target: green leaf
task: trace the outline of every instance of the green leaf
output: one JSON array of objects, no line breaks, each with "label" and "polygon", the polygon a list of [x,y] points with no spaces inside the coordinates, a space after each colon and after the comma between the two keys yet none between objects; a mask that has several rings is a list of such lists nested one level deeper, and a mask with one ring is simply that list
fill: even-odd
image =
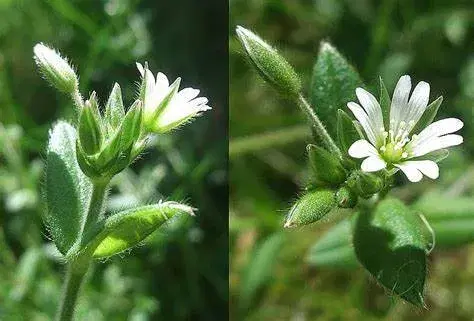
[{"label": "green leaf", "polygon": [[354,122],[346,112],[341,109],[338,109],[337,114],[337,136],[339,147],[345,152],[346,156],[350,146],[356,141],[364,137],[360,135],[360,133],[355,126]]},{"label": "green leaf", "polygon": [[310,249],[306,260],[309,264],[320,267],[331,268],[352,269],[360,266],[358,262],[354,251],[351,245],[351,238],[353,219],[345,219],[334,226],[321,237]]},{"label": "green leaf", "polygon": [[322,42],[317,60],[313,70],[311,89],[310,93],[312,106],[332,137],[336,137],[336,110],[345,108],[346,104],[356,98],[355,91],[356,87],[361,87],[363,83],[358,73],[336,49],[330,44],[326,42]]},{"label": "green leaf", "polygon": [[102,135],[100,123],[100,119],[97,119],[92,108],[95,108],[87,101],[81,111],[79,119],[79,140],[82,148],[87,155],[92,155],[96,153],[100,150],[102,143]]},{"label": "green leaf", "polygon": [[431,124],[436,116],[437,113],[443,100],[443,96],[440,96],[428,106],[420,119],[412,130],[411,132],[415,134],[419,133],[430,124]]},{"label": "green leaf", "polygon": [[426,275],[426,257],[427,241],[423,235],[423,224],[417,215],[400,201],[395,199],[387,199],[380,202],[372,212],[368,210],[363,211],[357,215],[353,239],[355,251],[359,262],[373,275],[375,279],[389,291],[394,294],[417,306],[424,306],[423,292]]},{"label": "green leaf", "polygon": [[316,145],[309,144],[306,149],[307,149],[309,160],[312,168],[316,177],[320,180],[331,185],[338,185],[345,181],[346,177],[346,173],[344,168],[341,162],[337,156]]},{"label": "green leaf", "polygon": [[390,116],[391,100],[388,92],[382,78],[380,77],[379,76],[380,92],[380,104],[382,112],[383,119],[385,130],[388,131],[390,127]]},{"label": "green leaf", "polygon": [[83,252],[91,253],[94,258],[106,258],[122,252],[135,246],[161,226],[174,217],[180,215],[194,215],[191,207],[174,202],[164,202],[158,204],[138,207],[120,212],[107,218],[98,225],[91,235],[87,235],[84,242],[85,246],[80,250]]},{"label": "green leaf", "polygon": [[297,200],[290,210],[284,225],[287,228],[305,225],[313,223],[319,220],[329,213],[332,209],[336,207],[335,193],[333,190],[325,189],[308,192]]},{"label": "green leaf", "polygon": [[47,210],[44,218],[56,246],[62,254],[66,254],[67,252],[77,240],[86,216],[92,189],[92,186],[88,178],[84,175],[79,166],[76,159],[76,143],[77,135],[75,130],[72,126],[65,122],[60,121],[54,125],[50,133],[49,141],[47,151],[47,158],[45,191]]},{"label": "green leaf", "polygon": [[105,118],[107,126],[108,132],[111,133],[120,125],[122,121],[125,116],[125,111],[122,98],[121,89],[118,83],[115,83],[108,100],[106,105],[105,114]]},{"label": "green leaf", "polygon": [[285,234],[280,232],[281,233],[275,233],[267,238],[257,245],[251,256],[246,268],[243,273],[240,283],[239,294],[239,310],[243,313],[247,313],[258,291],[271,279],[272,273],[277,262],[276,258],[279,252],[280,252],[285,240]]}]

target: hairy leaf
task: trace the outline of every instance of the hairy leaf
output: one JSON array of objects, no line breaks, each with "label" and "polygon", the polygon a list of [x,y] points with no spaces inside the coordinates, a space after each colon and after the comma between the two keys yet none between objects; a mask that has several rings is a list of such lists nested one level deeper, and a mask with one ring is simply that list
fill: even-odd
[{"label": "hairy leaf", "polygon": [[67,123],[62,121],[55,124],[53,128],[50,132],[47,154],[46,179],[45,190],[47,210],[44,218],[55,244],[61,253],[65,254],[77,240],[87,213],[92,187],[90,181],[82,172],[76,160],[76,144],[77,134],[74,128]]},{"label": "hairy leaf", "polygon": [[93,258],[103,258],[112,256],[135,246],[161,226],[177,216],[184,215],[193,215],[193,210],[191,207],[174,202],[164,202],[159,204],[143,206],[123,211],[109,217],[100,223],[92,234],[85,237],[84,247],[80,251],[93,254]]},{"label": "hairy leaf", "polygon": [[326,42],[322,42],[317,60],[314,66],[312,78],[311,91],[311,103],[316,113],[320,118],[332,137],[336,137],[336,114],[338,109],[345,109],[348,102],[355,99],[355,89],[363,85],[363,83],[358,73],[336,49],[330,44]]},{"label": "hairy leaf", "polygon": [[400,201],[395,199],[387,199],[380,202],[372,212],[365,210],[357,215],[353,239],[355,252],[360,263],[371,273],[373,277],[391,293],[398,295],[407,301],[418,306],[424,306],[423,292],[426,275],[426,251],[428,243],[423,234],[423,224],[417,215]]}]

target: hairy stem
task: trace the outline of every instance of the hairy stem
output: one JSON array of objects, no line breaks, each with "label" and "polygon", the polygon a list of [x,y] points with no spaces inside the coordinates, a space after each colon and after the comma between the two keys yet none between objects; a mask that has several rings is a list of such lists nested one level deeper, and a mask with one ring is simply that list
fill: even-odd
[{"label": "hairy stem", "polygon": [[298,105],[308,118],[313,126],[317,134],[320,138],[325,146],[330,152],[335,153],[339,157],[343,157],[340,150],[331,137],[320,120],[307,101],[302,95],[299,95],[298,100]]},{"label": "hairy stem", "polygon": [[102,213],[108,181],[106,182],[95,182],[93,185],[93,189],[91,199],[87,216],[83,232],[88,230],[91,227],[96,224],[100,217]]},{"label": "hairy stem", "polygon": [[[91,257],[87,255],[79,256],[68,264],[63,293],[56,321],[68,321],[73,320],[74,311],[81,285],[83,282],[84,277],[91,263]],[[105,200],[108,181],[106,182],[94,182],[88,213],[82,234],[86,233],[86,231],[96,224],[100,217],[103,211],[103,205]]]},{"label": "hairy stem", "polygon": [[88,263],[84,264],[79,268],[75,266],[78,263],[74,262],[70,262],[68,266],[66,274],[66,278],[64,284],[63,293],[59,309],[56,320],[59,321],[69,321],[73,320],[73,317],[77,300],[82,282],[87,271]]}]

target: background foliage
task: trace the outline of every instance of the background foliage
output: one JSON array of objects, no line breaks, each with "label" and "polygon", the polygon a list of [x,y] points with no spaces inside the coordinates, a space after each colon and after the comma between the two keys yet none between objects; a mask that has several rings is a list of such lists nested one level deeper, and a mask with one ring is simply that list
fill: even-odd
[{"label": "background foliage", "polygon": [[[415,81],[425,80],[431,84],[431,101],[441,94],[445,98],[437,118],[459,117],[466,123],[462,133],[466,142],[459,148],[452,149],[450,157],[441,163],[441,178],[435,183],[426,178],[422,183],[409,184],[400,176],[394,194],[408,203],[418,202],[422,194],[441,193],[444,197],[430,197],[431,210],[443,208],[442,217],[463,214],[462,224],[471,236],[465,240],[471,241],[474,235],[473,164],[474,58],[473,54],[474,8],[471,1],[419,1],[389,0],[377,1],[315,0],[311,1],[233,0],[230,4],[230,226],[230,282],[231,319],[237,320],[471,320],[474,316],[474,247],[468,245],[454,249],[436,249],[430,256],[426,298],[429,310],[418,310],[392,297],[383,291],[346,252],[335,253],[341,260],[326,267],[311,254],[312,245],[330,228],[348,214],[341,210],[322,222],[307,227],[284,231],[282,227],[285,214],[311,173],[306,163],[305,145],[313,140],[303,117],[296,106],[278,97],[274,90],[264,83],[246,59],[234,33],[235,25],[241,25],[251,29],[276,46],[295,68],[308,88],[320,41],[329,41],[357,68],[370,88],[375,88],[380,74],[391,93],[400,75],[410,74]],[[349,233],[348,226],[342,225],[340,231]],[[340,237],[326,242],[335,245]],[[329,256],[324,259],[326,263],[335,259]]]},{"label": "background foliage", "polygon": [[139,76],[134,61],[148,61],[153,72],[161,70],[171,78],[183,77],[183,86],[194,86],[209,98],[213,110],[190,125],[169,135],[159,137],[132,169],[122,174],[114,181],[108,211],[112,212],[137,203],[155,202],[161,199],[186,201],[199,209],[198,216],[167,235],[153,234],[144,245],[134,249],[132,254],[114,258],[95,266],[78,307],[78,320],[219,320],[227,317],[228,260],[227,217],[227,48],[227,32],[221,28],[227,19],[227,5],[221,1],[198,2],[190,0],[169,1],[107,0],[96,1],[38,0],[0,0],[0,163],[0,320],[50,320],[55,311],[61,288],[63,265],[58,261],[41,218],[44,208],[41,198],[42,170],[48,131],[53,121],[59,118],[72,119],[73,109],[67,98],[59,95],[42,80],[34,65],[32,47],[38,42],[44,42],[60,50],[77,66],[84,95],[96,90],[103,104],[115,80],[122,86],[125,101],[130,105],[136,93]]}]

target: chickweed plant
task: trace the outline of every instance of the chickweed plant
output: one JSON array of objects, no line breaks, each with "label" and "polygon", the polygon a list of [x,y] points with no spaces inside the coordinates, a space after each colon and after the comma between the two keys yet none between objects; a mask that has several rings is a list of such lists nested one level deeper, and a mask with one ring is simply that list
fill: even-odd
[{"label": "chickweed plant", "polygon": [[60,119],[51,127],[46,154],[46,169],[44,191],[47,207],[44,220],[53,241],[67,265],[64,288],[56,320],[61,321],[72,320],[77,299],[85,276],[94,260],[104,259],[127,250],[138,244],[154,231],[182,215],[194,215],[195,208],[173,201],[162,201],[129,209],[106,216],[105,209],[109,183],[113,177],[125,169],[144,151],[151,136],[166,134],[189,122],[201,113],[210,109],[207,98],[198,96],[199,90],[191,88],[180,89],[180,77],[171,83],[163,73],[158,73],[155,77],[146,64],[136,64],[141,78],[137,99],[125,109],[119,84],[115,83],[105,106],[100,106],[95,91],[85,100],[79,90],[79,79],[70,63],[55,50],[43,44],[37,44],[34,48],[34,59],[42,75],[54,88],[70,97],[76,109],[76,119],[72,124]]},{"label": "chickweed plant", "polygon": [[[328,251],[348,237],[350,244],[340,252],[332,251],[333,257],[339,256],[343,265],[346,258],[342,253],[354,253],[358,261],[387,291],[418,307],[426,307],[424,296],[427,267],[427,257],[433,249],[438,231],[432,228],[424,215],[391,193],[394,186],[394,179],[401,174],[407,178],[409,183],[416,183],[424,179],[436,180],[440,175],[438,163],[449,155],[446,148],[461,144],[464,137],[454,133],[463,128],[463,122],[455,117],[434,121],[443,100],[441,96],[430,103],[430,85],[422,80],[412,89],[411,76],[405,75],[400,78],[391,97],[380,77],[378,100],[372,93],[374,89],[365,85],[357,72],[331,44],[323,41],[314,67],[309,100],[304,96],[302,83],[292,66],[271,46],[250,30],[237,26],[236,33],[251,63],[267,82],[282,95],[297,105],[306,116],[314,134],[313,142],[307,146],[308,159],[314,177],[290,209],[283,226],[287,228],[299,227],[316,222],[337,209],[343,209],[350,216],[334,230],[321,247]],[[447,242],[446,232],[440,230],[440,241]]]}]

